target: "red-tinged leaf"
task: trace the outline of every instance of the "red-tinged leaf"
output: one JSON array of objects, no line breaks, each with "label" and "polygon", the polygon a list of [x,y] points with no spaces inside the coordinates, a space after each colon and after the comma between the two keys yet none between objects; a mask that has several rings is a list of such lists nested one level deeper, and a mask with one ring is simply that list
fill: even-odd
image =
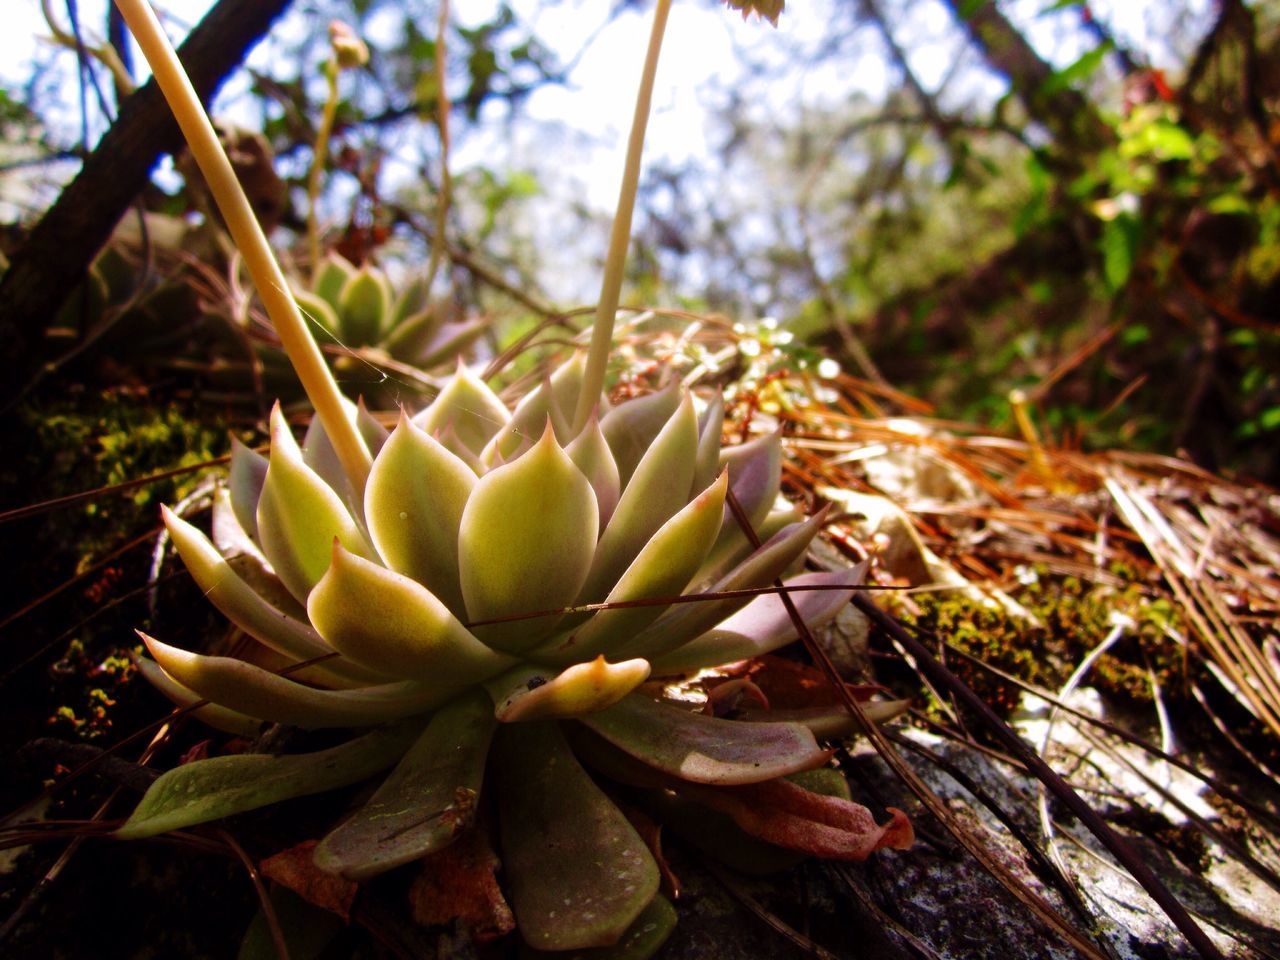
[{"label": "red-tinged leaf", "polygon": [[474,828],[449,847],[424,858],[422,871],[412,884],[409,893],[410,906],[415,921],[426,926],[445,924],[461,919],[475,939],[483,944],[503,936],[515,929],[515,918],[500,889],[496,876],[500,863],[484,831]]},{"label": "red-tinged leaf", "polygon": [[211,741],[206,739],[199,742],[186,751],[181,757],[178,762],[179,766],[198,761],[203,760],[208,758]]},{"label": "red-tinged leaf", "polygon": [[[838,690],[822,671],[810,665],[772,655],[765,655],[748,662],[740,675],[755,684],[768,701],[768,705],[775,709],[798,709],[810,707],[837,705],[843,702]],[[863,702],[884,689],[876,685],[846,684],[846,688],[856,701]],[[714,689],[716,684],[724,684],[726,680],[715,679],[707,682],[708,689]]]},{"label": "red-tinged leaf", "polygon": [[313,863],[313,854],[318,842],[312,838],[262,861],[259,867],[263,875],[288,888],[308,902],[349,920],[350,909],[358,889],[358,884],[333,874],[322,871]]},{"label": "red-tinged leaf", "polygon": [[895,808],[887,808],[892,819],[880,826],[866,807],[840,798],[813,793],[784,779],[734,787],[710,787],[682,783],[677,789],[681,794],[729,815],[742,830],[778,846],[823,858],[861,861],[880,848],[909,849],[914,842],[914,833],[906,814]]}]

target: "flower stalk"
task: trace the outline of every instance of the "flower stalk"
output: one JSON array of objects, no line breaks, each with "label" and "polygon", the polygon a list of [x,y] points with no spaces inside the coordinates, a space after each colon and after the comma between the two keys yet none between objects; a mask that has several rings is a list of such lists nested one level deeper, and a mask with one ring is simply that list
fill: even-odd
[{"label": "flower stalk", "polygon": [[614,323],[619,301],[631,231],[632,216],[638,189],[643,147],[662,42],[672,0],[658,0],[656,6],[630,133],[618,203],[613,221],[601,289],[585,371],[573,422],[575,433],[584,427],[601,394],[612,344]]},{"label": "flower stalk", "polygon": [[344,405],[344,401],[336,383],[306,325],[275,256],[190,81],[157,18],[145,0],[115,0],[143,52],[217,204],[279,337],[354,489],[363,490],[372,461],[369,451]]}]

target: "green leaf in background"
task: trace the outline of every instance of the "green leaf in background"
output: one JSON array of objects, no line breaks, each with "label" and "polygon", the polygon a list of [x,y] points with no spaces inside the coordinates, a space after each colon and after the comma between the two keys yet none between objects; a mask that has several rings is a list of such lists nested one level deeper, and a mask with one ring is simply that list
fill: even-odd
[{"label": "green leaf in background", "polygon": [[1041,92],[1046,95],[1059,92],[1089,77],[1098,69],[1106,55],[1112,51],[1114,44],[1108,41],[1086,52],[1071,64],[1053,73],[1041,86]]},{"label": "green leaf in background", "polygon": [[1130,214],[1122,213],[1104,223],[1101,244],[1104,259],[1103,270],[1105,284],[1108,292],[1113,295],[1121,290],[1128,281],[1134,264],[1141,231],[1140,221]]}]

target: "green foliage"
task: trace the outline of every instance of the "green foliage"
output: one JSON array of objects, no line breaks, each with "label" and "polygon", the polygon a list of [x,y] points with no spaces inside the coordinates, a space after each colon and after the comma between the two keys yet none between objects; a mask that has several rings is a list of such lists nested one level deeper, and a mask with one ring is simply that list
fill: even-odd
[{"label": "green foliage", "polygon": [[[903,620],[929,632],[979,660],[1028,683],[1056,691],[1078,665],[1120,622],[1126,625],[1126,637],[1097,659],[1083,683],[1126,705],[1151,703],[1153,696],[1148,670],[1156,676],[1167,702],[1180,702],[1187,663],[1173,637],[1182,636],[1185,626],[1173,603],[1151,593],[1133,569],[1115,566],[1105,582],[1091,582],[1070,576],[1055,576],[1042,569],[1033,570],[1010,595],[1035,618],[1032,623],[995,605],[986,605],[957,593],[922,594],[897,612]],[[1022,692],[1018,685],[1002,679],[963,658],[948,656],[945,664],[1007,719],[1020,707]]]},{"label": "green foliage", "polygon": [[[38,401],[18,407],[11,450],[20,451],[0,472],[0,485],[10,490],[27,489],[47,499],[88,491],[211,460],[225,448],[225,428],[219,422],[193,418],[188,410],[175,403],[157,402],[142,390],[115,389],[99,392],[75,390],[54,401]],[[140,486],[122,495],[91,497],[82,504],[52,515],[43,548],[50,559],[71,555],[78,571],[140,530],[154,525],[159,502],[180,500],[201,481],[197,472]]]}]

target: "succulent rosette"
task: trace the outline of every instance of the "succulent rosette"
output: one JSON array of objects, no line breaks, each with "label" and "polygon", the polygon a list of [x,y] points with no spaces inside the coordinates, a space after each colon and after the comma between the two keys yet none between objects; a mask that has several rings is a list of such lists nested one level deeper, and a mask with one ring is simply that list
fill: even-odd
[{"label": "succulent rosette", "polygon": [[[308,728],[368,728],[320,754],[225,756],[188,764],[161,776],[119,833],[150,835],[389,773],[368,801],[319,841],[313,863],[326,872],[359,881],[442,850],[473,825],[483,795],[492,795],[505,890],[526,943],[541,950],[573,950],[627,943],[638,950],[642,932],[657,946],[672,921],[653,854],[599,782],[687,798],[726,814],[740,829],[797,850],[858,859],[883,846],[908,846],[911,829],[899,811],[882,826],[862,807],[783,778],[824,766],[830,756],[814,735],[843,732],[850,720],[837,710],[757,712],[752,720],[724,719],[663,699],[659,679],[753,658],[794,640],[797,630],[778,593],[760,592],[799,564],[823,520],[779,507],[781,443],[776,433],[721,450],[722,407],[673,388],[602,409],[575,435],[568,419],[582,385],[582,362],[577,358],[561,366],[511,412],[481,379],[462,367],[427,408],[386,431],[371,416],[352,410],[374,458],[364,491],[353,490],[317,420],[300,447],[278,408],[272,413],[270,459],[236,446],[226,494],[215,508],[212,540],[166,509],[168,533],[196,582],[233,623],[285,663],[313,662],[293,674],[239,659],[188,652],[148,637],[144,673],[180,704],[208,700],[195,715],[220,728],[249,734],[268,721]],[[829,621],[847,602],[862,570],[793,575],[793,603],[808,625]],[[725,506],[730,489],[763,543],[754,547]]]},{"label": "succulent rosette", "polygon": [[296,299],[309,317],[319,341],[336,343],[351,350],[371,349],[401,363],[427,371],[451,360],[483,333],[487,323],[482,319],[456,319],[440,305],[431,303],[425,277],[413,278],[397,292],[384,271],[369,265],[358,267],[332,251],[322,260],[309,288],[294,290]]}]

